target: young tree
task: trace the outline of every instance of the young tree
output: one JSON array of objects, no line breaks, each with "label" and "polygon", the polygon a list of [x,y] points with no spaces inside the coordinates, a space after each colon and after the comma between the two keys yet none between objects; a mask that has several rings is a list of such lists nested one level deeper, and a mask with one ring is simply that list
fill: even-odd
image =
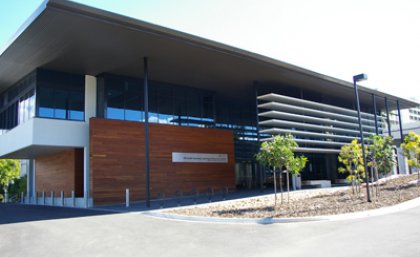
[{"label": "young tree", "polygon": [[[281,168],[285,166],[289,159],[294,156],[293,149],[297,147],[297,143],[293,139],[292,135],[281,136],[277,135],[270,140],[262,143],[260,151],[255,158],[264,165],[272,168],[274,173],[275,206],[276,208],[277,198],[276,175],[276,168],[280,169],[280,180],[282,182]],[[283,195],[281,189],[281,204],[283,201]],[[281,182],[280,183],[280,188],[282,188]]]},{"label": "young tree", "polygon": [[306,157],[302,156],[293,156],[289,158],[286,163],[287,186],[288,194],[288,203],[289,201],[290,186],[289,183],[289,172],[293,174],[291,175],[296,175],[300,173],[300,172],[306,165],[308,159]]},{"label": "young tree", "polygon": [[[404,139],[404,143],[402,143],[400,147],[403,149],[404,153],[408,160],[408,165],[413,168],[419,169],[420,167],[420,135],[419,135],[414,132],[409,132],[407,136]],[[418,180],[420,180],[420,170],[416,170],[418,171]]]},{"label": "young tree", "polygon": [[360,184],[363,180],[365,173],[363,158],[362,149],[361,145],[358,142],[356,138],[349,144],[345,145],[341,147],[341,151],[339,154],[338,159],[345,167],[339,167],[338,171],[341,173],[349,173],[346,179],[352,186],[352,190],[353,194],[360,194]]},{"label": "young tree", "polygon": [[20,171],[19,161],[18,160],[6,159],[0,159],[0,186],[3,188],[4,194],[3,202],[7,202],[7,193],[9,185],[13,183],[13,181],[19,177]]},{"label": "young tree", "polygon": [[[385,137],[378,135],[372,135],[367,139],[369,139],[368,152],[367,157],[369,161],[368,166],[372,168],[375,174],[376,179],[379,179],[379,174],[383,175],[388,173],[391,171],[394,164],[393,139],[389,136]],[[376,196],[379,197],[379,185],[380,184],[376,183]]]}]

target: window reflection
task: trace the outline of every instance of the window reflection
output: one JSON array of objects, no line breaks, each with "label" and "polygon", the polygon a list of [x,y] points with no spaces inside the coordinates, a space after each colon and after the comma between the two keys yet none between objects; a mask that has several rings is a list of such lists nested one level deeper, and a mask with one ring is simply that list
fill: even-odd
[{"label": "window reflection", "polygon": [[84,121],[84,81],[83,76],[50,71],[40,70],[38,72],[37,91],[38,103],[39,101],[38,113],[38,117]]},{"label": "window reflection", "polygon": [[[149,85],[149,122],[155,123],[186,126],[205,127],[214,127],[214,122],[213,93],[203,90],[182,86],[159,82],[151,81]],[[144,90],[142,80],[123,77],[108,74],[101,77],[98,92],[103,92],[105,100],[102,107],[104,110],[104,117],[110,119],[137,121],[144,122]]]}]

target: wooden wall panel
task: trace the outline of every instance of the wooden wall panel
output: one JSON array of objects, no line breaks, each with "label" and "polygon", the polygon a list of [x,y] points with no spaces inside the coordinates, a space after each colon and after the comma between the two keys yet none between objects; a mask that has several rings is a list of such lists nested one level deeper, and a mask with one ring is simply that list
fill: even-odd
[{"label": "wooden wall panel", "polygon": [[36,177],[35,179],[37,192],[46,192],[47,196],[49,196],[52,190],[56,196],[60,196],[60,192],[63,191],[66,197],[71,197],[71,191],[75,191],[76,196],[79,197],[83,196],[83,149],[70,149],[68,150],[64,150],[57,153],[46,156],[35,158],[36,172]]},{"label": "wooden wall panel", "polygon": [[[210,188],[220,190],[225,187],[234,188],[235,184],[234,163],[233,133],[228,130],[196,128],[156,124],[150,124],[150,168],[151,194],[154,199],[162,192],[167,196],[173,195],[179,190],[185,193],[192,193],[194,189],[204,193]],[[144,123],[101,119],[95,118],[90,120],[90,157],[91,191],[95,204],[123,202],[125,188],[130,188],[131,200],[145,200],[145,166]],[[172,152],[215,153],[228,153],[228,164],[208,163],[172,163]]]}]

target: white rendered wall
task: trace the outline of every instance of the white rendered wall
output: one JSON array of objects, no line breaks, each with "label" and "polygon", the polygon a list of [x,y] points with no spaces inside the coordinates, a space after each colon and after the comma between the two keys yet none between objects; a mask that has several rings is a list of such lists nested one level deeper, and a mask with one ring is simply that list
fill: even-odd
[{"label": "white rendered wall", "polygon": [[89,126],[85,122],[64,120],[49,119],[37,118],[32,119],[34,123],[33,132],[33,144],[38,145],[54,146],[71,147],[78,148],[83,147],[87,145],[89,141],[88,134]]},{"label": "white rendered wall", "polygon": [[96,77],[87,75],[85,77],[85,120],[88,124],[89,123],[89,119],[93,117],[96,117],[97,95],[97,82]]},{"label": "white rendered wall", "polygon": [[89,118],[96,117],[97,99],[97,81],[96,77],[87,75],[85,77],[85,121],[87,125],[87,130],[86,134],[87,136],[84,148],[84,198],[86,207],[92,205],[88,199],[90,199],[89,193],[90,191],[90,164],[89,159],[90,161],[89,152],[90,152],[89,145]]},{"label": "white rendered wall", "polygon": [[[25,159],[23,158],[33,158],[33,156],[21,156],[18,152],[22,150],[30,150],[30,148],[39,147],[41,146],[83,148],[88,144],[88,133],[89,127],[87,123],[83,122],[51,119],[39,118],[33,118],[11,130],[7,133],[0,136],[0,157],[7,156],[9,158]],[[31,155],[36,155],[36,152],[31,152]],[[17,153],[15,157],[13,153]]]}]

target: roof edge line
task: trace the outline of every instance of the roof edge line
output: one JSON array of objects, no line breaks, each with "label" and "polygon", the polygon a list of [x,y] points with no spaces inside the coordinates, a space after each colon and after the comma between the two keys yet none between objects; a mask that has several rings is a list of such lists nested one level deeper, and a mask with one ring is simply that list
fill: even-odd
[{"label": "roof edge line", "polygon": [[15,33],[6,41],[6,43],[1,46],[0,47],[0,56],[4,55],[3,54],[24,31],[40,16],[47,7],[49,0],[44,0],[32,13],[19,27]]}]

